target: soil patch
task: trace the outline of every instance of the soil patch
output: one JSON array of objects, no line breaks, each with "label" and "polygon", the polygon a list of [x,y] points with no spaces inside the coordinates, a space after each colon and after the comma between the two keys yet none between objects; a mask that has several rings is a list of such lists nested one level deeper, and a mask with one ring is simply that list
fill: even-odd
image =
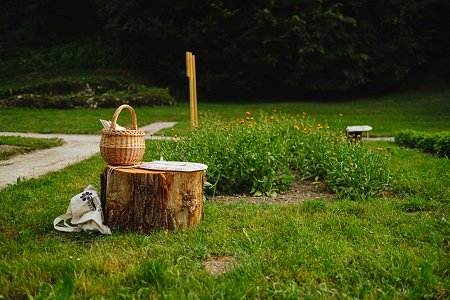
[{"label": "soil patch", "polygon": [[212,275],[219,275],[224,273],[228,271],[235,265],[236,261],[234,257],[230,256],[218,256],[208,259],[205,263],[205,267],[207,272]]},{"label": "soil patch", "polygon": [[11,152],[15,151],[19,152],[23,149],[19,146],[9,145],[0,145],[0,151],[4,151],[7,152],[5,151]]},{"label": "soil patch", "polygon": [[324,183],[308,182],[293,182],[287,191],[278,193],[276,197],[272,197],[262,196],[258,197],[251,195],[223,195],[213,196],[208,198],[210,201],[227,202],[242,200],[254,203],[270,203],[274,204],[276,203],[299,204],[306,200],[317,200],[321,199],[330,201],[335,199],[336,195],[328,190]]}]

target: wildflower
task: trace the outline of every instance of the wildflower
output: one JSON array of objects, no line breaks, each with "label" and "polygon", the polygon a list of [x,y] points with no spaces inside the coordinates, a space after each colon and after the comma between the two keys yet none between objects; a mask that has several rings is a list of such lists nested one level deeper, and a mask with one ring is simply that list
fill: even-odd
[{"label": "wildflower", "polygon": [[334,142],[331,142],[332,145],[334,145]]},{"label": "wildflower", "polygon": [[299,126],[298,125],[294,125],[294,129],[297,130],[299,130]]},{"label": "wildflower", "polygon": [[321,123],[317,124],[317,129],[322,129],[323,128],[321,124],[319,124]]},{"label": "wildflower", "polygon": [[273,120],[274,120],[274,116],[271,116],[270,119]]},{"label": "wildflower", "polygon": [[174,129],[174,128],[172,128],[171,130],[173,133]]},{"label": "wildflower", "polygon": [[376,148],[376,150],[381,151],[386,150],[384,148],[380,147],[381,148]]},{"label": "wildflower", "polygon": [[307,113],[306,112],[302,112],[302,115],[306,115]]},{"label": "wildflower", "polygon": [[246,114],[247,116],[250,115],[250,112],[247,111]]},{"label": "wildflower", "polygon": [[344,115],[341,113],[340,112],[339,117],[342,117]]}]

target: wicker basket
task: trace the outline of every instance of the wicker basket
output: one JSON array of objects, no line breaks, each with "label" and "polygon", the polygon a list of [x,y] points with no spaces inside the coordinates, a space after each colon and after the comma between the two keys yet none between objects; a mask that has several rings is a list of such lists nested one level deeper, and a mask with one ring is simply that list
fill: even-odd
[{"label": "wicker basket", "polygon": [[[136,113],[132,107],[128,105],[121,105],[115,112],[112,119],[110,128],[102,130],[101,134],[100,149],[101,156],[106,163],[116,165],[132,165],[140,163],[145,151],[145,131],[137,129]],[[131,111],[132,119],[132,129],[120,130],[116,130],[116,126],[117,118],[124,107]]]}]

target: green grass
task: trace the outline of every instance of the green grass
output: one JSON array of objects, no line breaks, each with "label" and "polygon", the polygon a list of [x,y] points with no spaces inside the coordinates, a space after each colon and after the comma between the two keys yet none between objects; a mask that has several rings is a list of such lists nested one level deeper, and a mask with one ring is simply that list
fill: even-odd
[{"label": "green grass", "polygon": [[[74,293],[74,298],[136,299],[159,298],[217,298],[226,299],[249,298],[311,298],[422,299],[426,298],[443,299],[450,297],[449,257],[450,253],[450,159],[433,156],[385,142],[366,142],[364,147],[387,149],[390,158],[386,165],[392,175],[391,189],[382,196],[361,201],[308,201],[301,204],[272,204],[247,202],[244,195],[239,201],[225,203],[206,200],[205,217],[197,228],[192,228],[187,232],[156,233],[148,235],[114,232],[112,236],[80,233],[66,234],[53,229],[52,220],[65,212],[71,198],[89,184],[100,186],[99,175],[105,165],[98,155],[90,159],[36,179],[19,182],[0,191],[0,298],[15,299],[27,298],[42,299],[62,297]],[[348,125],[361,123],[373,125],[375,135],[393,135],[397,130],[407,128],[429,132],[450,130],[450,87],[439,90],[419,90],[357,100],[318,104],[313,102],[242,104],[199,104],[200,111],[221,113],[223,119],[234,119],[248,111],[255,115],[275,109],[293,113],[305,111],[319,121],[332,119],[341,112]],[[114,109],[82,110],[33,110],[0,108],[0,125],[3,131],[21,131],[79,133],[98,133],[100,128],[99,118],[111,119]],[[168,130],[167,134],[181,134],[188,127],[189,107],[183,104],[173,107],[137,108],[138,126],[157,121],[180,121],[174,132]],[[223,275],[213,276],[206,272],[204,262],[213,257],[225,255],[235,257],[236,265]],[[158,159],[160,155],[154,141],[147,141],[146,160]],[[126,126],[131,121],[125,110],[118,123]]]},{"label": "green grass", "polygon": [[[177,232],[146,235],[115,232],[110,236],[59,233],[52,228],[52,220],[66,210],[70,198],[89,184],[99,185],[99,174],[104,165],[99,156],[37,179],[33,179],[8,187],[0,192],[0,296],[7,298],[51,298],[70,290],[73,281],[75,298],[149,298],[152,294],[159,298],[177,299],[182,298],[326,298],[447,298],[450,286],[449,267],[449,178],[450,160],[432,157],[413,150],[400,148],[390,143],[369,143],[368,147],[388,147],[394,161],[389,167],[401,182],[399,192],[387,198],[380,198],[359,202],[345,200],[332,202],[308,201],[301,205],[271,204],[251,204],[243,200],[231,203],[207,202],[205,206],[205,218],[197,228],[193,228],[186,233]],[[224,255],[233,256],[236,260],[236,266],[222,276],[212,276],[205,271],[204,262],[210,258]],[[153,142],[148,142],[147,159],[157,158]]]},{"label": "green grass", "polygon": [[17,136],[0,136],[0,146],[2,145],[15,146],[10,148],[4,149],[0,148],[0,160],[4,160],[8,159],[17,154],[21,154],[30,152],[36,150],[49,148],[59,146],[63,144],[63,140],[58,138],[52,138],[48,139],[44,138],[29,138]]},{"label": "green grass", "polygon": [[[450,86],[443,86],[435,89],[424,89],[402,92],[386,95],[361,98],[335,102],[315,102],[304,100],[300,102],[237,104],[217,104],[205,103],[199,100],[199,112],[210,112],[222,115],[223,119],[234,119],[247,111],[257,114],[271,111],[277,109],[283,112],[296,113],[306,112],[312,117],[321,122],[334,119],[339,113],[343,114],[343,126],[365,124],[373,126],[372,136],[392,136],[398,131],[405,129],[411,129],[429,132],[450,130]],[[58,110],[44,109],[40,110],[0,108],[0,124],[2,131],[78,133],[98,133],[100,129],[98,118],[112,119],[114,109],[103,109],[91,110],[87,109],[73,110]],[[150,107],[136,108],[139,126],[162,120],[180,122],[175,128],[180,135],[189,125],[189,106],[185,104],[179,104],[173,107]],[[128,116],[125,111],[122,124],[130,124]],[[171,135],[170,131],[164,132]],[[299,99],[304,98],[299,95]]]}]

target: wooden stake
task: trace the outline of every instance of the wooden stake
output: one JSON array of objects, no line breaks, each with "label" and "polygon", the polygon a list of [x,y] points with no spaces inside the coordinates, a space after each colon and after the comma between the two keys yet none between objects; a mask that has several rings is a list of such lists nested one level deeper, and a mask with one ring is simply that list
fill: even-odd
[{"label": "wooden stake", "polygon": [[195,62],[195,56],[190,52],[186,52],[186,75],[189,79],[189,84],[190,106],[190,118],[191,126],[198,126],[197,111],[197,100],[196,85]]},{"label": "wooden stake", "polygon": [[195,55],[192,55],[192,71],[193,91],[193,95],[194,101],[193,99],[194,105],[194,126],[198,126],[197,104],[197,100],[196,81],[196,70],[195,59]]}]

